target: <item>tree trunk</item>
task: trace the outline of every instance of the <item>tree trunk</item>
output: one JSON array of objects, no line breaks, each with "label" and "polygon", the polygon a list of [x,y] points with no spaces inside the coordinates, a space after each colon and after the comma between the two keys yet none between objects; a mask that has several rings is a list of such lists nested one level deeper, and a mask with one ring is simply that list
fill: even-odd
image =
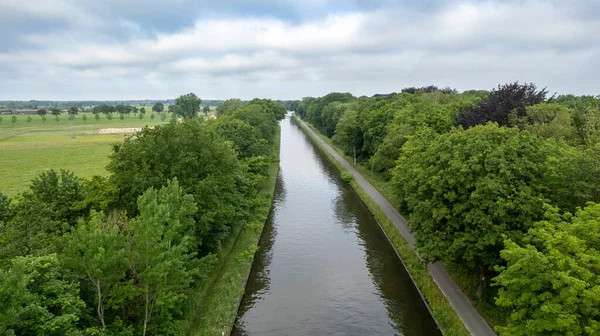
[{"label": "tree trunk", "polygon": [[146,288],[145,299],[145,315],[143,331],[143,336],[145,336],[147,331],[147,326],[149,318],[148,306],[149,304],[148,292],[148,288]]},{"label": "tree trunk", "polygon": [[98,316],[100,320],[103,329],[105,329],[106,328],[104,318],[104,308],[102,302],[102,297],[100,285],[100,281],[97,281],[96,284],[98,295],[98,299],[97,310]]},{"label": "tree trunk", "polygon": [[486,279],[485,273],[485,269],[484,265],[480,265],[479,268],[479,281],[478,286],[476,291],[476,295],[478,299],[481,299],[483,295],[485,281]]}]

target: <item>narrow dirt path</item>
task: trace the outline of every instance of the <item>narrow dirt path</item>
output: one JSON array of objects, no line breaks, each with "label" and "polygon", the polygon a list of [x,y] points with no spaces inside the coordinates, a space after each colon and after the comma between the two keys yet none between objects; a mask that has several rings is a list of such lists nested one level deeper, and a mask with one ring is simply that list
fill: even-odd
[{"label": "narrow dirt path", "polygon": [[[461,290],[456,284],[440,262],[428,265],[428,270],[434,280],[446,297],[472,335],[480,336],[492,336],[496,334],[479,313],[472,304],[470,300]],[[408,226],[406,221],[388,201],[348,162],[341,156],[318,135],[309,127],[305,127],[323,146],[337,160],[353,175],[355,179],[361,186],[379,206],[394,225],[405,238],[410,246],[414,248],[415,240]]]}]

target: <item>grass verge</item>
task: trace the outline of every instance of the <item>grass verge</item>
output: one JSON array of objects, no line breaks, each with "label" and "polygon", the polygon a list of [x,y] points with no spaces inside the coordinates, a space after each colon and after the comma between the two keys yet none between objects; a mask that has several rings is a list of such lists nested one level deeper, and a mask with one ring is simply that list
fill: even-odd
[{"label": "grass verge", "polygon": [[[469,331],[430,275],[427,268],[394,225],[379,207],[356,181],[350,180],[351,185],[379,223],[393,245],[413,279],[415,283],[425,298],[444,335],[455,336],[470,335]],[[370,171],[366,171],[366,167],[358,165],[357,170],[395,206],[392,201],[397,201],[390,187],[383,178]],[[310,133],[306,132],[309,137],[313,139],[318,148],[323,152],[342,174],[347,172],[340,162],[335,159]],[[305,123],[298,123],[304,128],[308,126],[350,163],[352,159],[348,157],[338,148],[334,145],[332,141],[310,125]]]},{"label": "grass verge", "polygon": [[267,176],[258,187],[258,205],[254,210],[256,214],[254,220],[245,225],[238,227],[230,236],[217,256],[218,261],[216,266],[208,277],[198,286],[197,305],[191,317],[187,335],[229,335],[236,317],[240,301],[244,292],[246,284],[266,219],[270,210],[279,168],[279,132],[276,137],[275,148],[275,157],[269,166]]}]

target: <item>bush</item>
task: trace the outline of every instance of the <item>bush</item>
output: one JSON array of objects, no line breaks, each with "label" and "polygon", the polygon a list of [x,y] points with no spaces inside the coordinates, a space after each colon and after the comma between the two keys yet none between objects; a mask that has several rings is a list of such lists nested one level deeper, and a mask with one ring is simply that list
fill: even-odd
[{"label": "bush", "polygon": [[84,122],[88,120],[86,119],[88,119],[86,114],[83,114],[82,119]]},{"label": "bush", "polygon": [[110,113],[109,112],[106,116],[106,117],[108,120],[112,120],[112,114]]},{"label": "bush", "polygon": [[154,119],[155,117],[155,113],[152,113],[150,116],[151,119]]},{"label": "bush", "polygon": [[124,120],[125,118],[124,114],[121,113],[119,116],[120,121],[121,120]]},{"label": "bush", "polygon": [[142,120],[144,115],[143,113],[139,113],[138,115],[138,119]]},{"label": "bush", "polygon": [[31,116],[28,116],[26,120],[28,123],[31,122],[32,119]]},{"label": "bush", "polygon": [[341,177],[344,182],[349,183],[354,180],[354,179],[353,175],[349,172],[345,171],[346,172],[342,172]]},{"label": "bush", "polygon": [[95,114],[94,118],[97,122],[98,120],[99,122],[100,118],[99,114]]},{"label": "bush", "polygon": [[2,123],[3,119],[0,115],[0,123]]},{"label": "bush", "polygon": [[166,119],[166,115],[165,113],[161,113],[160,118],[162,122],[163,120],[163,123]]},{"label": "bush", "polygon": [[42,122],[46,122],[47,119],[45,115],[44,115],[41,117],[42,121]]},{"label": "bush", "polygon": [[13,124],[14,123],[17,121],[17,116],[12,116],[11,120]]}]

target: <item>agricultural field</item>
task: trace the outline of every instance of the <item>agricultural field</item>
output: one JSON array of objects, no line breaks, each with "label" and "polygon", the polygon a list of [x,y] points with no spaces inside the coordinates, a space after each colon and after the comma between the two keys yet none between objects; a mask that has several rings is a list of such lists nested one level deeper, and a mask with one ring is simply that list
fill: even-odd
[{"label": "agricultural field", "polygon": [[[78,114],[71,123],[65,114],[59,116],[59,121],[55,120],[54,116],[47,115],[45,123],[39,115],[31,116],[31,121],[27,122],[27,115],[17,115],[17,121],[13,123],[10,115],[2,115],[0,125],[0,191],[9,196],[13,196],[26,189],[31,179],[46,170],[55,169],[65,169],[75,172],[78,176],[85,177],[106,174],[105,167],[108,162],[108,156],[111,151],[111,144],[122,140],[128,135],[124,134],[109,134],[101,135],[97,132],[103,128],[127,128],[153,126],[163,123],[157,114],[153,120],[148,111],[141,120],[132,114],[121,121],[118,114],[113,114],[112,120],[107,119],[105,115],[100,115],[100,120],[96,121],[92,113]],[[83,115],[87,115],[87,120],[83,120]],[[170,120],[168,114],[165,121]]]}]

